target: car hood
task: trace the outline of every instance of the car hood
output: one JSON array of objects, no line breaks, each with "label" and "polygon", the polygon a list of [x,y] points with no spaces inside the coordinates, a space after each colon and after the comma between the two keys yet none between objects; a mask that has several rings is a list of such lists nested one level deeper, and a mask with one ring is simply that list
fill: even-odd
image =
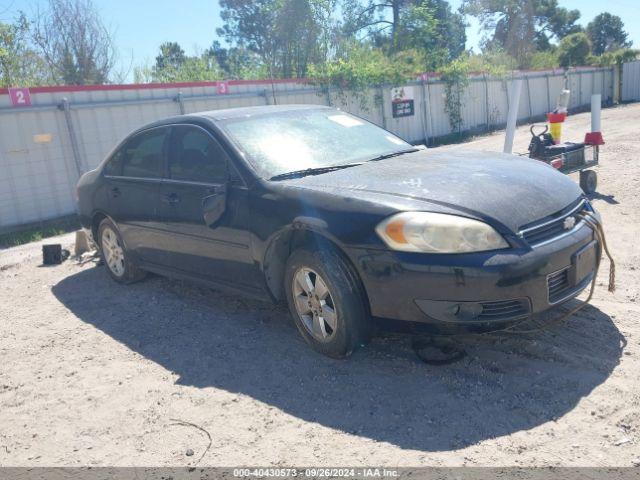
[{"label": "car hood", "polygon": [[[321,190],[347,196],[351,195],[378,201],[382,198],[401,197],[406,201],[401,203],[405,209],[457,212],[463,215],[497,222],[516,233],[522,226],[556,213],[576,201],[582,194],[581,189],[570,179],[549,166],[539,161],[508,154],[463,150],[422,150],[417,152],[318,175],[285,181],[291,186]],[[408,205],[406,199],[412,200]]]}]

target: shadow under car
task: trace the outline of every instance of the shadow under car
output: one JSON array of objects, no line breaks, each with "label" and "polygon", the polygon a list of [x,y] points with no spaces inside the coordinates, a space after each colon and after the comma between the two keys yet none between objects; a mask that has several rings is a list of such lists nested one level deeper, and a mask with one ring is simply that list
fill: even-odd
[{"label": "shadow under car", "polygon": [[463,338],[468,355],[460,362],[445,366],[431,366],[421,363],[411,350],[408,336],[389,332],[378,337],[346,361],[333,360],[314,352],[304,344],[284,307],[236,297],[178,281],[152,276],[145,282],[124,286],[113,282],[100,267],[86,268],[53,286],[53,295],[82,321],[92,325],[122,344],[180,376],[178,383],[201,388],[213,387],[246,395],[309,422],[405,448],[426,451],[440,451],[456,449],[544,424],[569,412],[596,387],[605,381],[619,362],[626,341],[607,314],[590,305],[579,314],[545,332],[523,336],[483,336]]}]

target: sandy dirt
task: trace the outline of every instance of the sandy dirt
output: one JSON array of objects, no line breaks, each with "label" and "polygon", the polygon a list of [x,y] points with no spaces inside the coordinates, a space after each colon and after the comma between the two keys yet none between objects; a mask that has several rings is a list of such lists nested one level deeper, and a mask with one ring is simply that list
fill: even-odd
[{"label": "sandy dirt", "polygon": [[[598,193],[592,199],[604,218],[610,246],[616,256],[618,289],[614,295],[606,291],[607,262],[601,270],[594,300],[583,312],[549,331],[520,337],[485,337],[463,342],[469,356],[454,365],[438,367],[422,364],[412,352],[408,335],[385,334],[344,362],[318,356],[303,343],[285,309],[158,277],[127,287],[112,282],[102,267],[70,260],[57,267],[41,267],[40,242],[0,251],[0,466],[152,465],[191,466],[204,454],[199,465],[326,466],[332,465],[439,466],[625,466],[640,465],[640,166],[640,104],[603,110],[605,145],[602,151]],[[588,113],[569,117],[565,138],[579,140],[589,125]],[[500,150],[504,136],[496,134],[470,142],[467,147]],[[516,151],[525,152],[529,133],[524,126],[517,131]],[[72,248],[72,234],[48,240]],[[211,448],[204,432],[179,421],[196,423],[211,434]]]}]

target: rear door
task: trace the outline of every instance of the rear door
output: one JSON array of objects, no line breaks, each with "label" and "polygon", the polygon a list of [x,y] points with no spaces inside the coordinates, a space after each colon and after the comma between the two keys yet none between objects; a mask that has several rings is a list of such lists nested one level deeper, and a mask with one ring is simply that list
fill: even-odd
[{"label": "rear door", "polygon": [[127,249],[144,262],[162,263],[164,255],[161,248],[162,234],[160,219],[160,192],[169,135],[169,127],[157,127],[139,133],[127,140],[112,156],[105,168],[104,172],[107,188],[109,214],[117,224]]},{"label": "rear door", "polygon": [[[196,125],[180,125],[172,128],[168,159],[167,178],[162,181],[161,200],[162,221],[168,234],[165,248],[169,253],[171,267],[184,272],[211,280],[252,290],[259,289],[260,281],[251,255],[248,227],[248,200],[247,189],[235,171],[225,150],[208,131]],[[219,213],[209,207],[223,194],[226,199],[222,215],[213,222],[212,216]]]}]

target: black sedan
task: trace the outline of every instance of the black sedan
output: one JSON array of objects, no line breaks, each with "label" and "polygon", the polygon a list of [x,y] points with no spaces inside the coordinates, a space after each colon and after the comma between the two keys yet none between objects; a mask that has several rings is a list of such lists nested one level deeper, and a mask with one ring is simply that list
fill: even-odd
[{"label": "black sedan", "polygon": [[120,143],[96,169],[83,175],[78,184],[79,211],[84,228],[95,239],[110,275],[123,284],[142,279],[147,271],[192,280],[275,301],[286,300],[300,333],[313,348],[332,357],[346,356],[369,338],[373,317],[426,323],[436,327],[495,328],[513,323],[578,295],[594,276],[598,245],[590,228],[579,217],[580,211],[594,211],[580,189],[568,178],[539,161],[495,153],[463,151],[434,151],[418,148],[368,122],[335,109],[316,106],[268,106],[214,111],[173,117],[140,128]]}]

